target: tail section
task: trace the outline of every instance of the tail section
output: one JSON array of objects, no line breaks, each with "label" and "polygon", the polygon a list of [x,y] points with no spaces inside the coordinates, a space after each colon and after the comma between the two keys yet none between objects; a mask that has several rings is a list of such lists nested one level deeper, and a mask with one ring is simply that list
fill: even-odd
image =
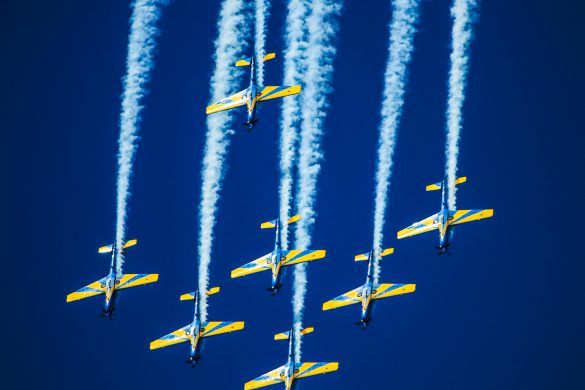
[{"label": "tail section", "polygon": [[[360,254],[355,256],[354,260],[357,261],[367,261],[371,252],[367,252],[367,253]],[[394,248],[388,248],[384,250],[380,253],[381,258],[382,257],[384,257],[393,253],[394,253]]]},{"label": "tail section", "polygon": [[[98,253],[111,253],[113,250],[113,244],[111,245],[103,246],[98,249]],[[126,249],[137,244],[137,239],[133,239],[128,241],[127,241],[122,245],[122,249]]]},{"label": "tail section", "polygon": [[[277,223],[278,219],[276,219],[274,220],[265,222],[261,224],[261,228],[264,229],[275,228]],[[291,224],[301,219],[300,215],[295,215],[288,219],[287,224]]]},{"label": "tail section", "polygon": [[[426,191],[430,191],[441,190],[443,182],[439,182],[437,183],[431,184],[426,186]],[[467,177],[464,176],[464,177],[457,178],[455,181],[455,185],[461,184],[467,181]]]},{"label": "tail section", "polygon": [[[275,333],[274,340],[288,340],[290,337],[290,331],[286,331],[288,332],[284,332],[276,334]],[[313,332],[314,331],[314,327],[312,325],[301,330],[300,333],[301,335],[305,335]]]},{"label": "tail section", "polygon": [[[236,68],[237,67],[250,66],[251,64],[251,59],[246,59],[248,60],[240,60],[235,63]],[[268,53],[262,58],[262,62],[266,62],[267,61],[275,58],[277,54],[273,53]]]},{"label": "tail section", "polygon": [[[196,291],[180,295],[180,300],[194,300],[196,295]],[[220,292],[220,287],[213,287],[206,292],[206,295],[209,296],[216,294],[216,293]]]}]

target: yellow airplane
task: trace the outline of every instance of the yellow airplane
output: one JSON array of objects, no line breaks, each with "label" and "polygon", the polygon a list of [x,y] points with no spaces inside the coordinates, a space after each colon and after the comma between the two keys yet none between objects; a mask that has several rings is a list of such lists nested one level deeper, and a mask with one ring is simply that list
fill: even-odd
[{"label": "yellow airplane", "polygon": [[[459,210],[449,210],[446,197],[447,180],[445,179],[441,182],[426,186],[426,191],[442,190],[442,204],[439,213],[433,215],[402,230],[397,233],[397,238],[400,239],[438,229],[440,233],[440,243],[435,247],[439,250],[438,255],[445,253],[450,254],[447,250],[450,245],[449,241],[452,233],[452,226],[491,217],[493,216],[493,209]],[[461,177],[455,180],[455,185],[463,183],[467,181],[467,177]]]},{"label": "yellow airplane", "polygon": [[[246,105],[248,110],[247,121],[242,124],[248,127],[248,132],[252,129],[257,121],[257,111],[259,103],[269,100],[297,94],[301,93],[301,86],[261,86],[257,84],[257,80],[255,63],[256,59],[253,57],[247,60],[241,60],[236,62],[236,66],[251,66],[249,87],[244,90],[221,100],[207,107],[206,114],[210,114]],[[262,61],[267,61],[276,57],[275,53],[270,53],[263,57]]]},{"label": "yellow airplane", "polygon": [[[200,297],[198,291],[181,295],[180,300],[194,300],[195,304],[194,315],[192,323],[181,328],[165,336],[150,343],[150,349],[152,350],[165,347],[176,344],[189,341],[191,345],[190,355],[186,362],[191,364],[194,368],[201,357],[201,352],[205,338],[229,332],[240,330],[244,328],[244,322],[237,322],[221,321],[207,322],[201,321],[199,302]],[[220,287],[213,287],[205,295],[210,296],[220,291]]]},{"label": "yellow airplane", "polygon": [[[110,270],[108,276],[86,286],[77,291],[67,295],[67,302],[70,302],[101,294],[105,294],[105,305],[102,311],[101,317],[107,317],[111,319],[114,312],[119,290],[155,282],[158,280],[158,274],[118,274],[116,270],[117,266],[118,251],[115,244],[100,247],[98,253],[111,253],[112,255]],[[121,246],[122,257],[126,249],[137,244],[137,240],[133,239],[128,241]]]},{"label": "yellow airplane", "polygon": [[[274,337],[275,340],[289,340],[289,347],[288,360],[286,364],[263,375],[253,380],[246,383],[244,387],[245,390],[255,389],[283,382],[286,390],[290,390],[295,389],[297,384],[296,380],[319,374],[324,374],[338,370],[339,362],[296,362],[295,355],[295,335],[292,328],[290,331],[277,334]],[[300,336],[313,332],[314,327],[307,327],[300,331]]]}]

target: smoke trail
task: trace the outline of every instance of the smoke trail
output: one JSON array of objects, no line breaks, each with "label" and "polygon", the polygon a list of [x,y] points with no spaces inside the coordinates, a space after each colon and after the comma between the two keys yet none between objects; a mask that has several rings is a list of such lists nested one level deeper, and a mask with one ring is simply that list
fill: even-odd
[{"label": "smoke trail", "polygon": [[408,76],[407,68],[412,56],[413,48],[413,40],[416,30],[419,12],[419,0],[394,0],[392,18],[389,28],[389,48],[384,80],[384,84],[378,151],[378,161],[376,175],[373,245],[374,255],[374,283],[378,283],[381,269],[380,264],[380,255],[383,243],[383,234],[393,160],[394,151],[404,100],[404,92]]},{"label": "smoke trail", "polygon": [[266,32],[267,30],[266,21],[270,14],[270,0],[256,0],[255,19],[255,56],[257,60],[257,81],[259,85],[264,85],[264,64],[262,60],[265,54]]},{"label": "smoke trail", "polygon": [[[280,153],[280,171],[281,175],[279,192],[280,208],[279,219],[284,222],[291,216],[292,191],[293,179],[293,168],[296,157],[297,133],[301,118],[301,110],[300,103],[301,95],[290,96],[282,100],[281,112]],[[296,85],[302,82],[302,76],[305,72],[305,53],[308,35],[307,26],[304,22],[307,18],[309,10],[309,0],[289,0],[288,5],[288,10],[286,22],[285,40],[286,48],[284,56],[284,85]],[[284,249],[288,249],[288,224],[284,223],[281,226],[281,241]]]},{"label": "smoke trail", "polygon": [[[158,34],[157,22],[161,16],[160,7],[166,4],[167,0],[137,0],[134,4],[133,13],[131,19],[131,24],[126,65],[126,74],[123,80],[122,108],[120,119],[120,128],[118,162],[117,195],[116,247],[120,249],[125,239],[125,233],[127,214],[127,205],[130,195],[130,178],[137,145],[138,134],[141,117],[142,101],[147,92],[146,85],[150,78],[150,72],[154,64],[153,57],[156,44],[155,38]],[[123,258],[122,251],[117,251],[117,273],[122,274]]]},{"label": "smoke trail", "polygon": [[[298,166],[299,172],[297,191],[297,207],[302,218],[296,225],[295,234],[295,245],[297,249],[307,249],[311,243],[311,236],[315,215],[316,186],[322,157],[321,144],[322,130],[328,104],[327,98],[332,89],[331,83],[333,68],[333,62],[337,48],[333,45],[337,28],[337,18],[341,10],[341,3],[336,0],[314,0],[311,5],[312,10],[307,21],[308,29],[308,43],[305,50],[306,54],[306,72],[304,73],[305,85],[301,100],[302,119]],[[295,266],[294,275],[293,312],[295,327],[299,328],[302,323],[307,280],[306,271],[306,264],[302,263]],[[301,359],[301,348],[300,333],[297,332],[296,348],[295,355],[296,359]]]},{"label": "smoke trail", "polygon": [[[198,287],[201,294],[200,308],[201,312],[201,320],[205,321],[207,317],[207,296],[203,292],[207,291],[209,286],[209,269],[213,239],[213,232],[216,221],[216,213],[224,172],[224,163],[230,141],[232,113],[228,112],[210,115],[207,119],[207,133],[202,168],[201,202],[199,212],[200,225],[198,249],[199,257],[199,274]],[[242,73],[240,69],[233,66],[236,59],[243,57],[248,45],[246,33],[250,20],[245,0],[224,0],[221,6],[218,23],[218,37],[215,43],[215,68],[210,82],[211,101],[215,102],[236,92]]]},{"label": "smoke trail", "polygon": [[471,42],[473,24],[476,18],[476,12],[477,0],[454,0],[451,10],[451,14],[454,20],[452,31],[452,51],[450,56],[451,66],[449,74],[448,91],[446,159],[446,173],[448,185],[448,207],[452,210],[456,209],[456,188],[455,183],[457,172],[457,161],[459,150],[459,142],[462,120],[462,108],[465,98],[464,92],[467,78],[469,58],[469,49]]}]

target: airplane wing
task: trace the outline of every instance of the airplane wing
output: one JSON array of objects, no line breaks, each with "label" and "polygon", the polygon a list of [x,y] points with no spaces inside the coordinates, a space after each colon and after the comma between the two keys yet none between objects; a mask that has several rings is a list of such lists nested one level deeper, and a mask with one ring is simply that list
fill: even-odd
[{"label": "airplane wing", "polygon": [[244,322],[237,322],[220,321],[216,322],[206,322],[202,323],[200,337],[209,337],[221,334],[235,331],[240,330],[244,328]]},{"label": "airplane wing", "polygon": [[304,363],[295,363],[295,371],[299,371],[295,375],[295,379],[299,379],[311,376],[320,374],[324,374],[338,370],[339,362],[308,362]]},{"label": "airplane wing", "polygon": [[231,271],[231,278],[235,278],[263,271],[270,270],[272,265],[267,262],[271,259],[272,252],[271,252],[251,262],[246,264],[239,268],[235,269]]},{"label": "airplane wing", "polygon": [[106,278],[103,278],[86,286],[74,292],[67,295],[66,300],[68,302],[76,301],[100,294],[105,293],[106,289],[105,286],[105,282]]},{"label": "airplane wing", "polygon": [[192,340],[192,336],[189,332],[190,325],[186,326],[181,328],[165,336],[150,343],[150,350],[161,348],[180,343]]},{"label": "airplane wing", "polygon": [[402,230],[397,233],[397,238],[399,239],[427,232],[438,228],[438,214],[434,214],[434,215],[427,218],[419,222],[417,222],[406,228]]},{"label": "airplane wing", "polygon": [[284,375],[284,371],[285,367],[284,365],[267,373],[255,379],[245,383],[244,388],[246,390],[259,388],[279,383],[284,381],[285,376]]},{"label": "airplane wing", "polygon": [[416,284],[378,284],[374,286],[372,295],[372,299],[378,299],[405,294],[414,292],[416,289]]},{"label": "airplane wing", "polygon": [[337,308],[361,302],[358,296],[362,288],[357,288],[352,290],[333,299],[324,303],[322,307],[323,310],[328,310]]},{"label": "airplane wing", "polygon": [[261,91],[259,95],[258,101],[264,101],[283,97],[291,95],[299,94],[301,91],[301,87],[297,85],[298,86],[266,86],[257,88]]},{"label": "airplane wing", "polygon": [[118,290],[133,287],[150,283],[158,281],[159,274],[124,274],[119,280],[120,283],[116,286],[117,291]]},{"label": "airplane wing", "polygon": [[460,224],[491,217],[493,216],[493,209],[479,209],[475,210],[457,210],[451,214],[453,218],[450,225],[455,225]]},{"label": "airplane wing", "polygon": [[282,250],[283,254],[285,255],[285,259],[282,262],[282,267],[290,266],[291,265],[314,260],[324,258],[326,254],[326,250]]},{"label": "airplane wing", "polygon": [[206,108],[206,114],[210,114],[242,106],[246,104],[246,96],[247,88],[218,102],[211,105]]}]

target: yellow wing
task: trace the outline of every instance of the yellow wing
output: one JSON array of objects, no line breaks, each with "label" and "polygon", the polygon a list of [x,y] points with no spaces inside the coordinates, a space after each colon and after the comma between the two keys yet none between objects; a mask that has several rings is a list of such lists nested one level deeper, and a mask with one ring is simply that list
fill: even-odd
[{"label": "yellow wing", "polygon": [[244,388],[246,390],[259,388],[279,383],[284,381],[285,375],[284,373],[285,367],[284,365],[267,373],[255,379],[245,383]]},{"label": "yellow wing", "polygon": [[372,292],[372,299],[379,299],[394,296],[415,292],[416,288],[416,284],[376,284]]},{"label": "yellow wing", "polygon": [[283,267],[289,266],[295,264],[301,263],[323,258],[327,255],[325,250],[284,250],[282,251],[286,258],[282,262]]},{"label": "yellow wing", "polygon": [[116,286],[116,289],[123,289],[137,286],[157,282],[159,275],[157,274],[125,274],[117,281],[121,282]]},{"label": "yellow wing", "polygon": [[92,283],[74,292],[67,295],[66,300],[68,302],[76,301],[100,294],[105,293],[106,289],[105,283],[106,277]]},{"label": "yellow wing", "polygon": [[493,216],[493,209],[480,209],[476,210],[459,210],[455,211],[452,215],[451,225],[455,225],[469,222],[491,217]]},{"label": "yellow wing", "polygon": [[190,325],[188,325],[175,331],[165,336],[150,343],[150,350],[161,348],[180,343],[184,342],[189,341],[193,338],[189,331]]},{"label": "yellow wing", "polygon": [[206,108],[206,114],[210,114],[242,106],[246,104],[246,96],[247,88],[218,102],[211,105]]},{"label": "yellow wing", "polygon": [[235,278],[263,271],[270,270],[272,265],[267,262],[270,261],[272,252],[257,259],[238,268],[231,271],[231,278]]},{"label": "yellow wing", "polygon": [[308,362],[304,363],[295,363],[295,371],[298,371],[298,373],[294,375],[295,379],[299,379],[311,376],[320,374],[324,374],[338,370],[339,364],[338,362]]},{"label": "yellow wing", "polygon": [[335,298],[324,303],[322,307],[323,310],[328,310],[337,308],[361,302],[361,299],[357,296],[361,293],[361,288],[357,288]]},{"label": "yellow wing", "polygon": [[301,91],[301,86],[267,86],[263,87],[263,88],[258,96],[258,101],[264,101],[273,99],[280,98],[291,95],[299,94]]},{"label": "yellow wing", "polygon": [[429,217],[419,222],[417,222],[406,228],[402,230],[397,233],[397,238],[400,239],[427,232],[438,228],[438,214]]},{"label": "yellow wing", "polygon": [[244,328],[244,322],[236,322],[220,321],[215,322],[206,322],[202,323],[202,327],[200,333],[200,337],[209,337],[221,334],[235,331],[240,330]]}]

